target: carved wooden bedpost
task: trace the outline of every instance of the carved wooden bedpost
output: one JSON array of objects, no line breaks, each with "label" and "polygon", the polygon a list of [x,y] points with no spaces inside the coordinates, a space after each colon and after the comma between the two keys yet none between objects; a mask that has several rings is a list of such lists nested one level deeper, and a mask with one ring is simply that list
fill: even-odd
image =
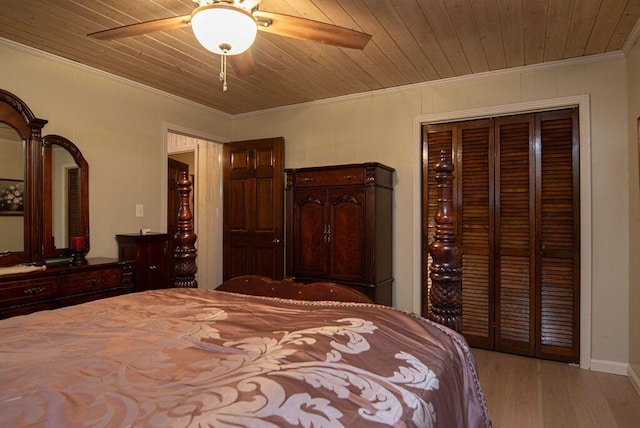
[{"label": "carved wooden bedpost", "polygon": [[194,278],[197,271],[196,262],[197,252],[194,245],[197,238],[193,226],[193,217],[189,203],[189,198],[191,191],[191,183],[188,178],[186,172],[182,172],[182,176],[178,181],[178,191],[180,202],[178,215],[177,230],[175,237],[175,248],[174,252],[175,264],[175,286],[186,288],[197,288],[197,282]]},{"label": "carved wooden bedpost", "polygon": [[429,296],[431,303],[428,319],[447,326],[459,332],[462,332],[462,298],[461,281],[460,250],[456,242],[452,198],[453,172],[453,164],[447,161],[446,152],[442,150],[440,162],[435,167],[438,192],[438,209],[435,217],[436,229],[434,239],[429,246],[429,252],[432,258],[432,263],[429,269],[430,273],[431,285]]}]

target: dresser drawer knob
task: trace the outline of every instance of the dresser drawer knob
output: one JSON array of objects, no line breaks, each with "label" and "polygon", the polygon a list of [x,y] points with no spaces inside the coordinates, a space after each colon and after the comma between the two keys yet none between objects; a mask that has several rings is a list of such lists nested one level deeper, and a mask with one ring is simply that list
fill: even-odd
[{"label": "dresser drawer knob", "polygon": [[24,294],[31,295],[35,295],[41,293],[46,290],[46,288],[41,286],[37,287],[35,287],[29,288],[24,290]]},{"label": "dresser drawer knob", "polygon": [[97,284],[101,282],[101,279],[99,278],[93,278],[86,280],[87,283],[93,285]]},{"label": "dresser drawer knob", "polygon": [[312,177],[304,177],[303,181],[306,182],[310,182],[314,180],[314,178]]}]

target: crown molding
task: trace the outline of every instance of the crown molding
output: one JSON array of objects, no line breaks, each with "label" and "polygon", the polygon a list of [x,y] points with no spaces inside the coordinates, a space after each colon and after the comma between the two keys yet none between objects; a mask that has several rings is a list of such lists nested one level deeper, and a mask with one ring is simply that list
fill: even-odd
[{"label": "crown molding", "polygon": [[233,115],[233,118],[242,118],[261,115],[267,113],[272,113],[337,102],[364,98],[387,93],[395,93],[410,90],[421,89],[441,85],[468,82],[489,77],[498,77],[509,74],[516,73],[534,72],[552,69],[560,67],[581,65],[608,61],[625,58],[623,51],[616,51],[603,54],[598,54],[529,65],[515,67],[441,79],[396,87],[377,90],[308,102],[244,113]]}]

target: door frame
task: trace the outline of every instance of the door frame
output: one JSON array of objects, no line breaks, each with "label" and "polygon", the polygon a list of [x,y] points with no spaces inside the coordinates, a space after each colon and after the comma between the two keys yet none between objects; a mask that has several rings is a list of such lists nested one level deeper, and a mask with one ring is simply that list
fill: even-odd
[{"label": "door frame", "polygon": [[[159,185],[161,187],[162,207],[161,217],[162,231],[166,232],[167,222],[167,179],[168,181],[167,161],[169,153],[168,148],[168,133],[170,132],[179,134],[208,141],[215,144],[222,144],[230,141],[230,139],[198,130],[167,122],[163,122],[162,137],[163,138],[161,163],[161,179]],[[196,247],[206,248],[208,243],[213,240],[219,248],[217,251],[218,256],[214,266],[222,266],[222,199],[218,201],[219,213],[221,214],[217,217],[218,225],[217,230],[220,232],[214,236],[199,236],[196,242]],[[182,150],[171,153],[176,153],[190,151],[194,151],[194,169],[189,174],[194,174],[196,183],[192,183],[193,194],[196,201],[198,189],[197,182],[201,175],[199,169],[199,151],[197,146],[186,147]],[[206,288],[208,282],[208,288],[213,288],[222,282],[222,269],[214,278],[206,278],[198,284],[200,288]],[[199,228],[199,224],[205,214],[203,211],[198,211],[194,216],[194,232],[198,235]],[[203,208],[201,204],[196,204],[196,210]],[[222,159],[219,159],[217,167],[221,168]],[[222,192],[220,192],[220,199],[222,196]],[[196,264],[199,262],[196,257]],[[198,272],[195,277],[198,278]]]},{"label": "door frame", "polygon": [[[580,368],[591,369],[591,342],[592,260],[591,163],[591,132],[590,95],[574,96],[494,106],[489,107],[416,116],[414,122],[413,212],[413,237],[422,237],[422,129],[423,125],[480,118],[498,115],[505,115],[571,107],[579,107],[580,163],[580,280]],[[418,238],[413,241],[413,311],[421,314],[422,270],[422,241]]]}]

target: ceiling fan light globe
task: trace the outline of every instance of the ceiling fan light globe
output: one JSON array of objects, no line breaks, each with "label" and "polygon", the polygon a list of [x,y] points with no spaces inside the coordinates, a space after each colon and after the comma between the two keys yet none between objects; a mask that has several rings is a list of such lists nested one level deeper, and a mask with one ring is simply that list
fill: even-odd
[{"label": "ceiling fan light globe", "polygon": [[214,4],[197,8],[193,13],[191,19],[191,26],[196,38],[205,49],[217,54],[237,55],[246,51],[254,43],[257,32],[257,22],[251,13],[242,9],[224,4]]}]

